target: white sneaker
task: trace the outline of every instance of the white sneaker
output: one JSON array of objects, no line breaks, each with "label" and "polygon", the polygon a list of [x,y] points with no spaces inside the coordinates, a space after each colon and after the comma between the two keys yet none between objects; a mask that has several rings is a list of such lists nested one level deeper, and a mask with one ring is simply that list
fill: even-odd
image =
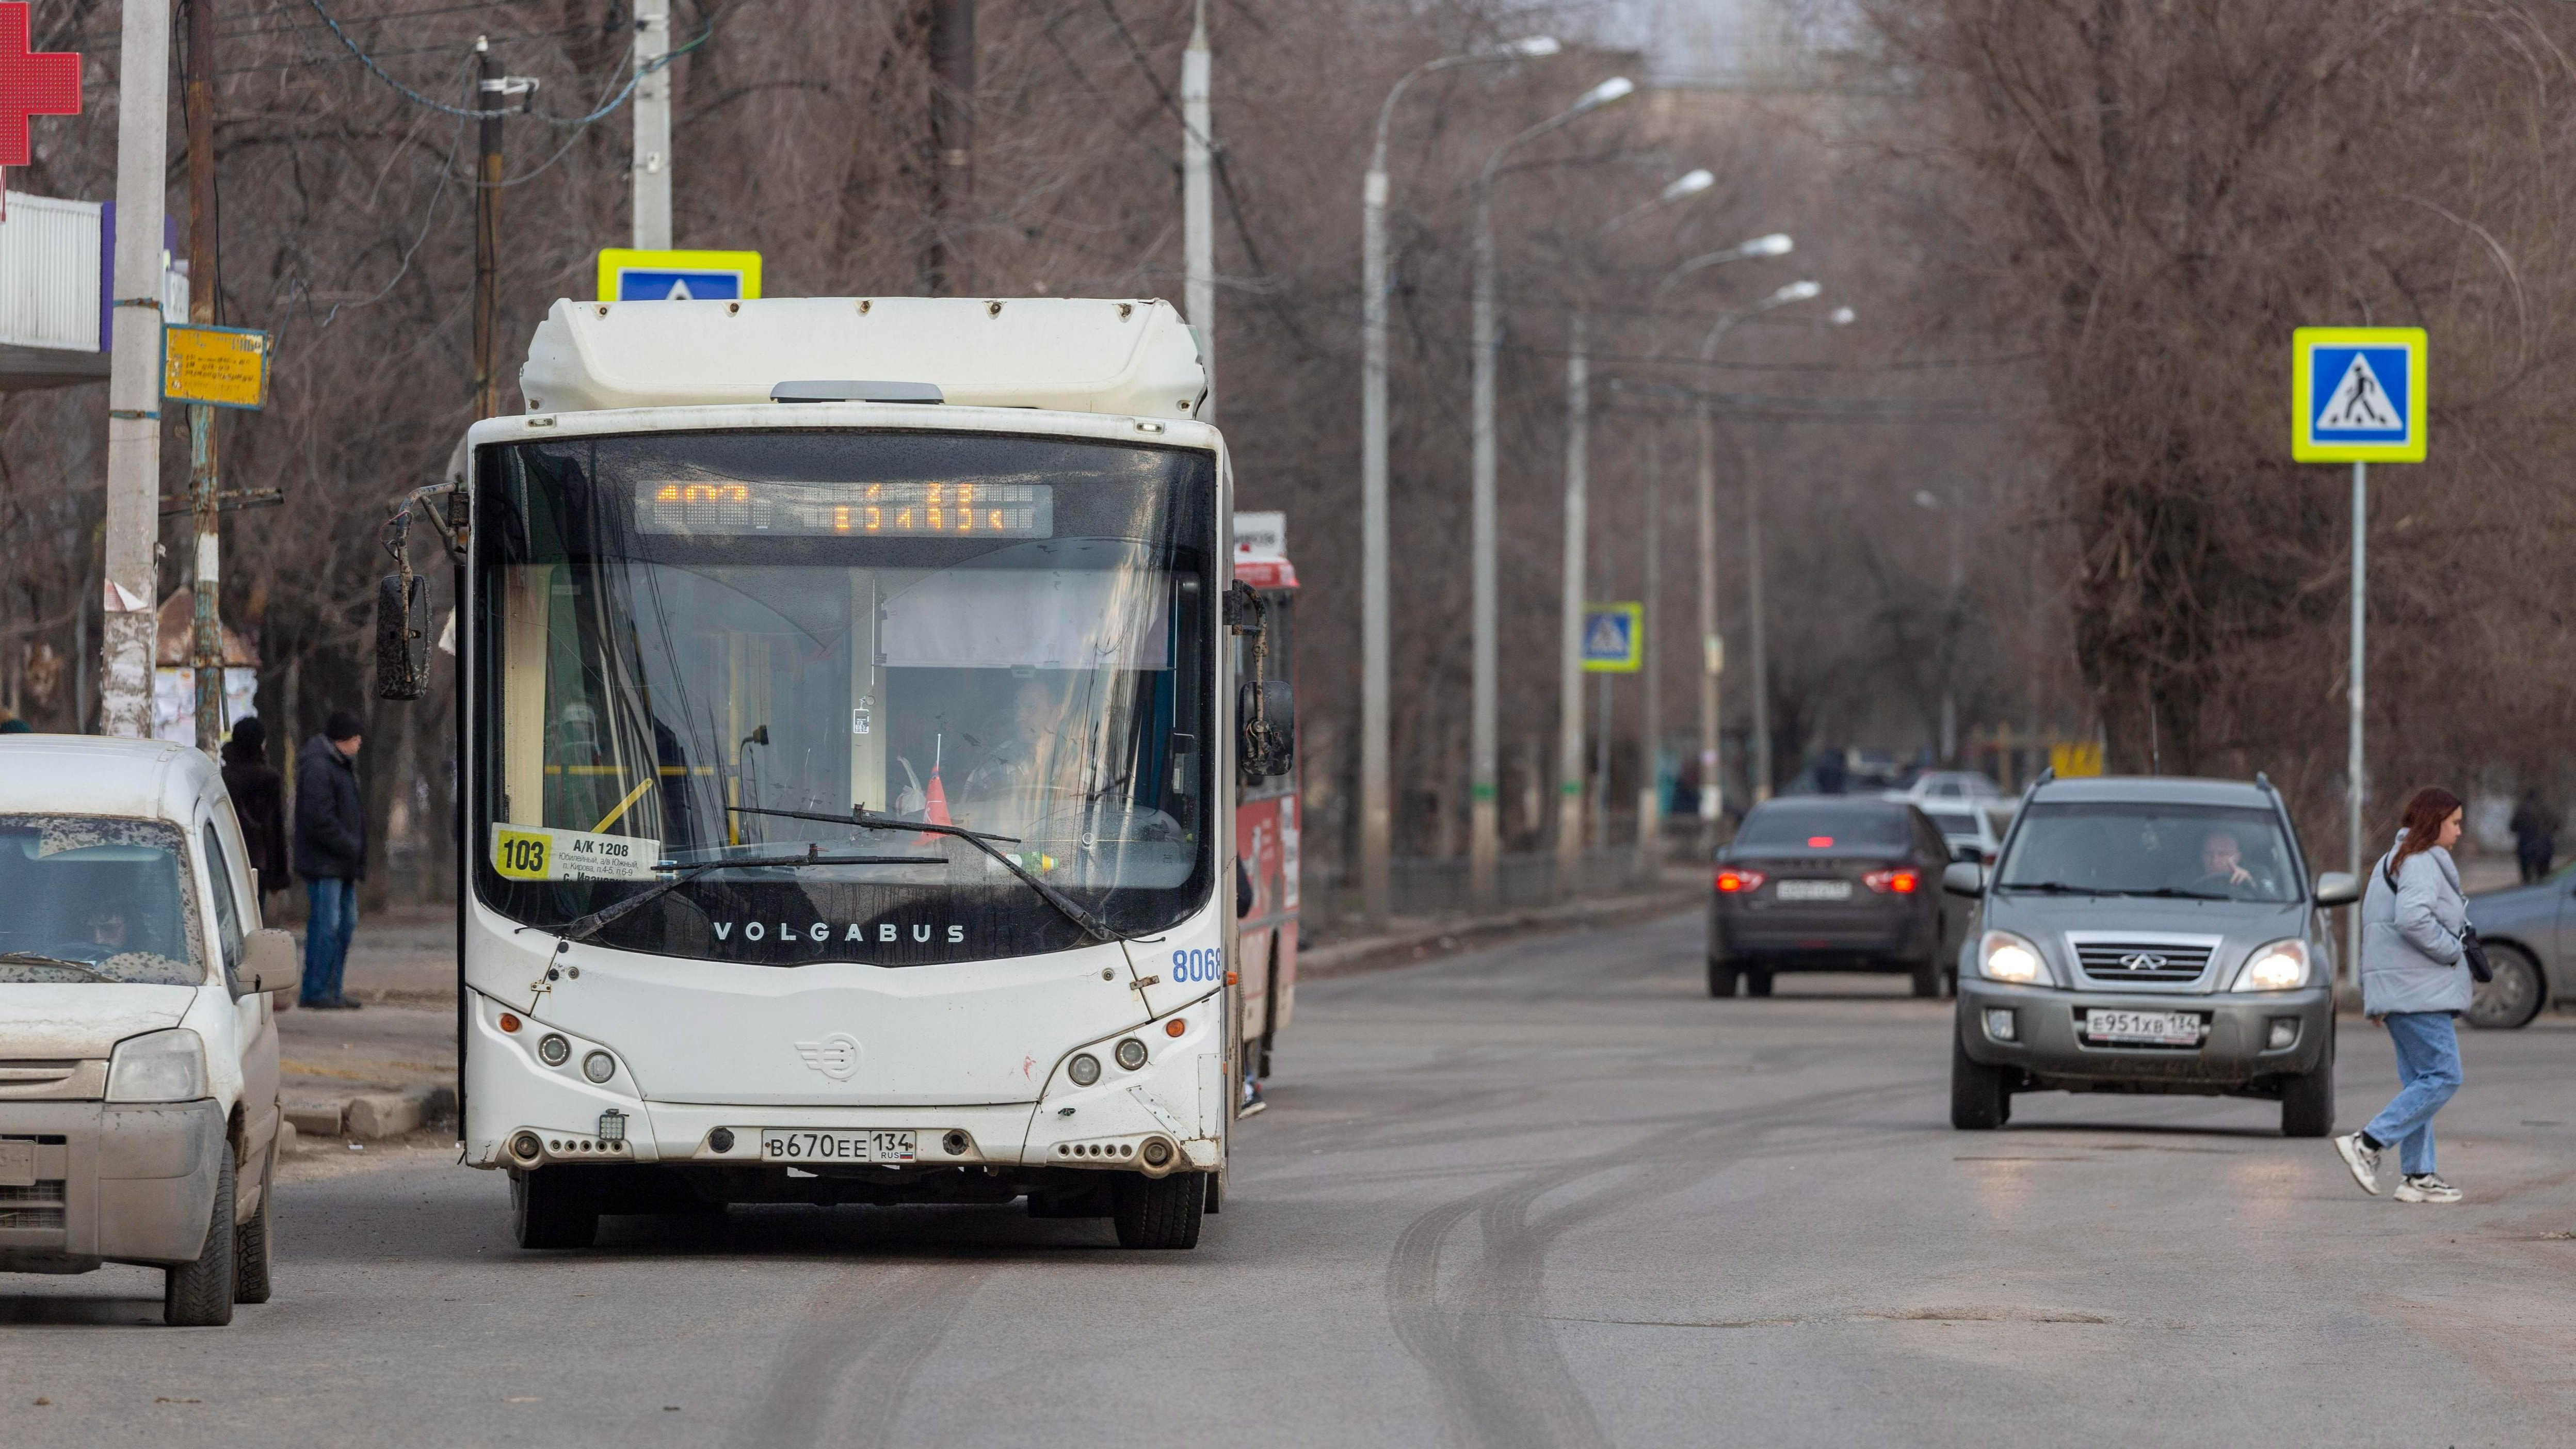
[{"label": "white sneaker", "polygon": [[2377,1174],[2381,1153],[2364,1145],[2358,1133],[2333,1137],[2333,1145],[2358,1184],[2369,1194],[2378,1195],[2380,1191]]},{"label": "white sneaker", "polygon": [[2434,1173],[2405,1176],[2392,1195],[2396,1201],[2404,1203],[2456,1203],[2462,1200],[2461,1192]]}]

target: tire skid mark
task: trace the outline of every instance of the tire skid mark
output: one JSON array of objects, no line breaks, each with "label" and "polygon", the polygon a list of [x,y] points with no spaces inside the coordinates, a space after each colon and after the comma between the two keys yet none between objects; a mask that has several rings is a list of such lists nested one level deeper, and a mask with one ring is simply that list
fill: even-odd
[{"label": "tire skid mark", "polygon": [[892,1268],[880,1261],[845,1266],[813,1294],[760,1395],[758,1412],[730,1438],[743,1449],[782,1444],[885,1445],[900,1420],[911,1379],[997,1265],[953,1261]]},{"label": "tire skid mark", "polygon": [[[1801,1095],[1713,1115],[1703,1113],[1647,1156],[1633,1144],[1562,1162],[1421,1214],[1400,1234],[1389,1262],[1385,1287],[1395,1330],[1410,1356],[1430,1375],[1445,1407],[1446,1430],[1461,1445],[1594,1446],[1609,1442],[1540,1308],[1547,1251],[1565,1232],[1607,1211],[1685,1190],[1722,1170],[1729,1163],[1714,1148],[1807,1116],[1893,1097],[1920,1097],[1925,1082],[1908,1080],[1829,1093]],[[1440,1287],[1444,1248],[1460,1224],[1473,1214],[1481,1237],[1474,1258],[1457,1268],[1445,1299]],[[1617,1177],[1535,1221],[1530,1209],[1551,1192],[1599,1177]]]}]

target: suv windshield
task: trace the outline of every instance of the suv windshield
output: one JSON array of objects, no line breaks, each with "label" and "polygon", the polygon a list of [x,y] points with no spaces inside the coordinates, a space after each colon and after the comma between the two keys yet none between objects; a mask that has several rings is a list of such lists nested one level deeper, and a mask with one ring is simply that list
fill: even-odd
[{"label": "suv windshield", "polygon": [[2277,815],[2268,809],[2140,802],[2039,802],[2029,804],[1997,876],[2000,889],[2061,889],[2100,894],[2157,895],[2286,903],[2301,899],[2301,882]]},{"label": "suv windshield", "polygon": [[194,985],[203,979],[194,893],[185,889],[185,854],[180,830],[164,822],[93,816],[0,814],[0,983],[88,982]]},{"label": "suv windshield", "polygon": [[1812,806],[1771,802],[1756,808],[1744,821],[1733,843],[1739,848],[1762,850],[1804,849],[1903,849],[1911,840],[1906,809],[1900,807]]},{"label": "suv windshield", "polygon": [[1211,455],[1021,436],[792,430],[564,439],[487,453],[477,498],[480,721],[474,735],[480,892],[500,911],[539,927],[558,927],[691,870],[680,887],[600,925],[596,940],[629,949],[780,965],[834,959],[901,965],[1028,954],[1088,943],[1086,931],[969,840],[800,817],[867,813],[983,831],[1023,869],[1121,935],[1161,930],[1206,900],[1210,884],[1208,562],[1215,548]]}]

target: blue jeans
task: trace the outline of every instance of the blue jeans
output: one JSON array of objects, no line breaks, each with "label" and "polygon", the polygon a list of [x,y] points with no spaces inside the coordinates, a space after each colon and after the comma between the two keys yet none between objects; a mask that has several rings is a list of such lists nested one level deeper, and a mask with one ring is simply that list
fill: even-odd
[{"label": "blue jeans", "polygon": [[2400,1092],[2364,1129],[2372,1140],[2400,1145],[2401,1171],[2408,1176],[2436,1172],[2433,1116],[2458,1091],[2463,1079],[2454,1020],[2448,1012],[2391,1013],[2383,1019],[2395,1049],[2402,1086]]},{"label": "blue jeans", "polygon": [[353,879],[326,877],[306,880],[310,911],[306,933],[300,1003],[309,1006],[340,999],[347,950],[356,924],[357,912]]}]

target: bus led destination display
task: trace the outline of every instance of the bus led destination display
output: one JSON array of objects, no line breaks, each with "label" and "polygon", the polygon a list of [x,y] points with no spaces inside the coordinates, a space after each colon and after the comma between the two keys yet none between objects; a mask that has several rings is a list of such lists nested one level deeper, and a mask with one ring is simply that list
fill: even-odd
[{"label": "bus led destination display", "polygon": [[1053,485],[1016,483],[872,482],[831,483],[704,479],[684,481],[646,481],[635,484],[636,515],[641,532],[685,535],[872,536],[1040,538],[1052,537]]}]

